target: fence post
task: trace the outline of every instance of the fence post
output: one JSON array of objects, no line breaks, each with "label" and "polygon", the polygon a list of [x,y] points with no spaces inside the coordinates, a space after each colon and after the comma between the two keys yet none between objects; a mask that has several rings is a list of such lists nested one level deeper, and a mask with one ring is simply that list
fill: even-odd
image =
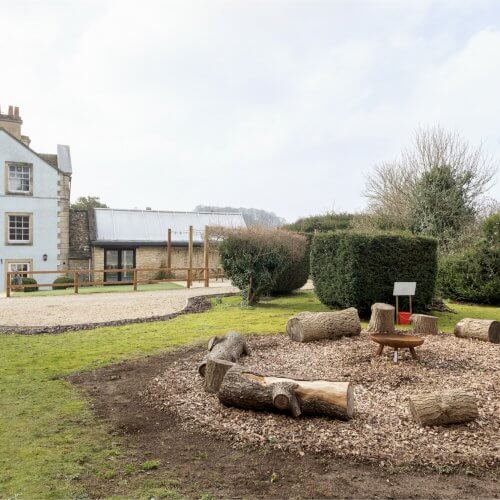
[{"label": "fence post", "polygon": [[11,276],[10,272],[7,272],[6,279],[6,296],[7,298],[10,297],[11,293]]},{"label": "fence post", "polygon": [[74,293],[77,294],[79,293],[79,288],[78,271],[74,270],[76,271],[73,271],[74,290]]},{"label": "fence post", "polygon": [[205,225],[204,242],[204,285],[205,287],[209,287],[209,227]]},{"label": "fence post", "polygon": [[192,274],[193,252],[193,226],[189,226],[189,231],[188,252],[188,286],[186,287],[190,288],[192,284]]},{"label": "fence post", "polygon": [[138,274],[137,269],[134,269],[133,274],[133,290],[136,291],[137,291],[137,286]]}]

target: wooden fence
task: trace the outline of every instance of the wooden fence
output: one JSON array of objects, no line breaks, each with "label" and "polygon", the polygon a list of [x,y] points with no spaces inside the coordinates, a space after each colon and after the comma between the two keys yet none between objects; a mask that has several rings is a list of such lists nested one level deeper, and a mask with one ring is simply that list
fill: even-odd
[{"label": "wooden fence", "polygon": [[[116,269],[90,269],[46,271],[8,271],[6,277],[6,296],[10,298],[12,291],[23,291],[26,289],[45,287],[53,288],[74,288],[74,293],[78,293],[80,287],[87,287],[109,285],[133,285],[133,290],[137,292],[137,286],[143,284],[151,284],[186,281],[187,289],[191,287],[194,281],[203,281],[205,287],[209,287],[209,282],[210,278],[221,279],[225,278],[222,268],[199,267],[171,268],[160,267],[162,268],[138,268]],[[73,282],[57,283],[17,284],[13,283],[15,276],[31,277],[34,275],[51,275],[62,276],[68,276],[73,278]],[[150,273],[154,272],[158,275],[163,274],[169,276],[182,273],[186,275],[184,278],[173,277],[162,279],[149,279],[139,276],[146,272]],[[131,275],[131,279],[125,280],[107,280],[105,275],[124,273]],[[95,274],[102,274],[102,280],[95,280]],[[92,276],[92,280],[88,279],[80,279],[81,276],[89,277]]]}]

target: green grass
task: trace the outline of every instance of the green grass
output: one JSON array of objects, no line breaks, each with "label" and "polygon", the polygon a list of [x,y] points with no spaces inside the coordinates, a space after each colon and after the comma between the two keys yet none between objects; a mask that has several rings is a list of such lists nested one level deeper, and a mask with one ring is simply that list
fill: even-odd
[{"label": "green grass", "polygon": [[[214,301],[214,308],[206,313],[181,316],[171,321],[139,324],[54,335],[27,336],[19,335],[0,335],[0,492],[0,497],[57,498],[89,494],[79,480],[82,475],[92,474],[104,481],[115,478],[117,458],[127,453],[118,437],[112,435],[104,423],[95,420],[85,396],[62,378],[72,373],[90,370],[122,360],[156,353],[163,350],[203,341],[216,334],[224,334],[230,329],[250,334],[283,332],[287,318],[299,311],[326,311],[311,292],[302,292],[288,297],[272,299],[251,308],[241,308],[237,296]],[[450,331],[457,320],[465,316],[500,318],[499,309],[474,306],[452,305],[457,311],[457,315],[439,314],[441,329]],[[157,484],[143,483],[140,490],[129,491],[131,497],[146,497],[159,488]],[[167,486],[168,494],[175,495],[176,488]],[[153,462],[144,466],[153,468],[158,465]]]},{"label": "green grass", "polygon": [[[105,293],[122,292],[133,292],[133,285],[110,285],[108,286],[84,286],[79,287],[79,294]],[[53,290],[48,288],[40,288],[39,291],[33,292],[16,291],[11,293],[11,297],[42,296],[70,295],[74,294],[74,287],[69,287],[71,288]],[[165,282],[167,283],[162,283],[138,285],[138,291],[153,291],[185,288],[184,286],[174,282]]]}]

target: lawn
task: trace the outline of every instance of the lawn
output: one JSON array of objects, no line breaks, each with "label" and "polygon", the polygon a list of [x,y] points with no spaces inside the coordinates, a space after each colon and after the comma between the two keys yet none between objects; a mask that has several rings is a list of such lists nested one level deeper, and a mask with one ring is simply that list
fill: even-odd
[{"label": "lawn", "polygon": [[[237,297],[214,299],[214,308],[206,313],[181,316],[171,321],[140,324],[53,335],[28,336],[18,335],[0,335],[2,355],[0,359],[0,497],[54,497],[83,496],[88,494],[78,479],[85,474],[94,474],[104,478],[112,478],[115,458],[131,452],[123,449],[121,439],[111,434],[104,423],[97,421],[91,412],[90,403],[80,392],[63,379],[71,373],[90,370],[122,360],[156,353],[160,351],[203,341],[214,335],[226,333],[230,329],[246,333],[283,333],[286,320],[297,311],[325,311],[312,292],[301,292],[290,296],[265,301],[253,308],[241,308]],[[452,304],[458,314],[438,313],[440,330],[450,331],[458,320],[465,316],[484,317],[500,320],[500,310],[496,308]],[[128,492],[134,497],[149,497],[157,487],[147,482],[146,477],[141,489]],[[175,496],[175,488],[169,492]]]},{"label": "lawn", "polygon": [[[120,292],[133,292],[133,285],[110,285],[108,286],[79,286],[79,294],[105,293]],[[60,288],[53,290],[47,287],[41,287],[37,292],[25,292],[21,291],[11,292],[11,297],[44,296],[69,295],[74,294],[74,288]],[[185,288],[183,285],[173,282],[166,282],[164,283],[147,284],[139,285],[138,284],[137,291],[152,291]]]}]

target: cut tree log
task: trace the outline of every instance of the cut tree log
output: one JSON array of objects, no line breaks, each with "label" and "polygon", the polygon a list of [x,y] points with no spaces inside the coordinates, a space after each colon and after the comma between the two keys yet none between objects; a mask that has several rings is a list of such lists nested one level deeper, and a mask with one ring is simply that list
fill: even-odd
[{"label": "cut tree log", "polygon": [[460,389],[410,396],[410,411],[413,417],[420,425],[425,426],[442,425],[456,423],[462,423],[472,421],[478,417],[478,412],[477,401],[475,396]]},{"label": "cut tree log", "polygon": [[354,399],[352,387],[350,382],[337,382],[322,380],[296,380],[291,378],[259,374],[238,364],[227,371],[218,392],[219,399],[223,404],[246,409],[290,412],[295,417],[303,415],[322,415],[347,420],[353,416],[354,408]]},{"label": "cut tree log", "polygon": [[217,393],[219,389],[223,379],[226,373],[229,369],[235,365],[235,363],[221,359],[215,358],[208,358],[206,363],[204,383],[206,391],[210,393]]},{"label": "cut tree log", "polygon": [[438,334],[438,318],[434,316],[421,314],[413,314],[410,319],[413,325],[413,333],[418,335],[425,334]]},{"label": "cut tree log", "polygon": [[339,311],[314,313],[308,312],[302,312],[289,319],[286,326],[286,332],[290,339],[299,342],[305,342],[323,339],[336,339],[345,336],[350,336],[359,335],[361,331],[361,325],[358,312],[354,307]]},{"label": "cut tree log", "polygon": [[394,319],[395,309],[393,305],[382,303],[374,303],[371,307],[371,316],[367,331],[370,333],[386,333],[391,334],[395,332]]},{"label": "cut tree log", "polygon": [[500,321],[482,319],[464,318],[455,325],[454,334],[458,337],[480,339],[478,340],[488,341],[496,344],[500,343]]},{"label": "cut tree log", "polygon": [[249,349],[243,336],[236,332],[231,332],[223,336],[216,336],[211,338],[208,343],[208,353],[204,360],[199,364],[198,369],[200,376],[204,377],[205,375],[207,360],[210,359],[219,359],[232,362],[237,362],[241,356],[249,354]]}]

